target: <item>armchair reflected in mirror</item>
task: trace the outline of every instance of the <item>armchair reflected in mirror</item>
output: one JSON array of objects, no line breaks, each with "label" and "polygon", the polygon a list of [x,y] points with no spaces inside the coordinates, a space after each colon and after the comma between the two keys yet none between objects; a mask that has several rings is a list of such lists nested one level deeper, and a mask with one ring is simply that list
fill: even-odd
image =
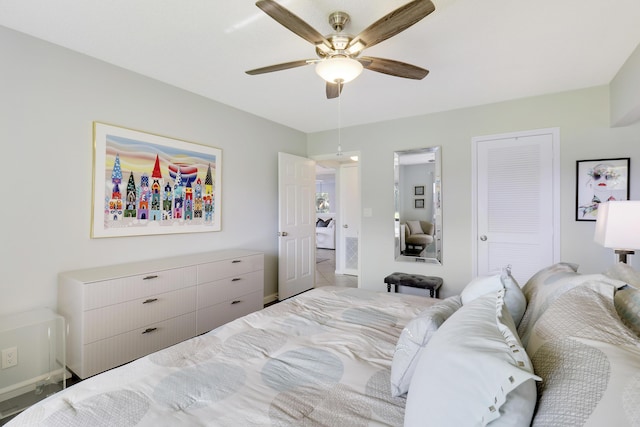
[{"label": "armchair reflected in mirror", "polygon": [[422,262],[441,264],[442,226],[441,201],[442,197],[441,182],[441,163],[440,146],[394,152],[395,204],[395,256],[397,261]]}]

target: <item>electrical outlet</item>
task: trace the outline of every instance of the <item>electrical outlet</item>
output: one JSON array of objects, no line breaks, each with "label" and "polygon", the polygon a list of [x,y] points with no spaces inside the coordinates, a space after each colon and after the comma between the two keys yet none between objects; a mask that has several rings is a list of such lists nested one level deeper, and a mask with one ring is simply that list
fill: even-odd
[{"label": "electrical outlet", "polygon": [[10,347],[12,348],[3,349],[1,352],[2,361],[1,362],[1,369],[6,369],[18,365],[18,356],[17,347]]}]

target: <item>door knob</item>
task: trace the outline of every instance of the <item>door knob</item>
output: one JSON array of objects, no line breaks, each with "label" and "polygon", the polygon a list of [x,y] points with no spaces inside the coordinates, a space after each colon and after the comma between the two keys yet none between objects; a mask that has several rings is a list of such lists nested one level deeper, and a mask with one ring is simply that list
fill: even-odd
[{"label": "door knob", "polygon": [[348,224],[344,224],[343,227],[344,228],[348,228]]},{"label": "door knob", "polygon": [[485,241],[487,240],[487,236],[485,235],[481,235],[480,238],[481,241]]},{"label": "door knob", "polygon": [[281,237],[288,236],[288,233],[286,232],[278,232],[278,236],[283,236]]}]

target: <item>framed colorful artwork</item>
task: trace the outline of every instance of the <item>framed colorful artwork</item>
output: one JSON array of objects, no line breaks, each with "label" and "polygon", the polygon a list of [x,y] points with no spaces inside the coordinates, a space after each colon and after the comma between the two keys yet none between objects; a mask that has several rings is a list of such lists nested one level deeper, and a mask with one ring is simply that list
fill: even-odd
[{"label": "framed colorful artwork", "polygon": [[576,221],[596,221],[599,204],[613,200],[629,200],[629,186],[630,158],[615,158],[613,159],[581,160],[577,161],[576,198]]},{"label": "framed colorful artwork", "polygon": [[93,174],[92,238],[221,231],[221,173],[222,151],[218,148],[97,122],[93,122],[94,147]]}]

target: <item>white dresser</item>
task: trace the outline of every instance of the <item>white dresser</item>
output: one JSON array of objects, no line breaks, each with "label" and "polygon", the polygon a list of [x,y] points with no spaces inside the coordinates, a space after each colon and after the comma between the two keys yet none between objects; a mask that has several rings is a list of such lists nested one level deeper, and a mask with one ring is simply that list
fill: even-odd
[{"label": "white dresser", "polygon": [[264,288],[264,255],[259,252],[243,250],[226,250],[64,272],[59,275],[58,311],[67,321],[66,358],[69,369],[83,379],[208,331],[232,320],[262,308]]}]

